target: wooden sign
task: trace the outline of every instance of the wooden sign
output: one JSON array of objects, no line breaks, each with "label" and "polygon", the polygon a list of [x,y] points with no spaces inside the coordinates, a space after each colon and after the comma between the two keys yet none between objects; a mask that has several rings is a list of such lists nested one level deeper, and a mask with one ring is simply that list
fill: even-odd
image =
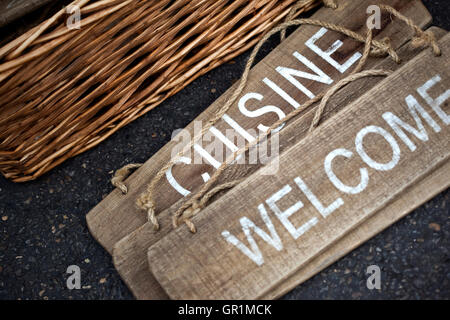
[{"label": "wooden sign", "polygon": [[187,228],[178,228],[151,247],[148,252],[151,271],[170,297],[176,299],[252,299],[261,298],[294,274],[316,256],[396,199],[405,191],[440,166],[447,163],[450,152],[450,113],[448,100],[450,96],[450,34],[439,41],[443,56],[436,57],[429,51],[424,52],[376,86],[311,134],[280,156],[280,173],[269,179],[260,170],[199,213],[193,220],[199,231],[192,235]]},{"label": "wooden sign", "polygon": [[[298,107],[313,95],[317,95],[350,72],[361,56],[362,44],[335,32],[312,26],[302,26],[257,65],[253,68],[249,78],[249,83],[239,102],[252,97],[263,97],[261,101],[252,99],[253,107],[263,110],[266,105],[276,106],[277,112],[264,113],[258,116],[250,111],[249,107],[239,108],[239,103],[232,107],[223,119],[214,126],[217,140],[221,140],[220,133],[228,129],[233,129],[247,139],[253,139],[247,133],[261,126],[268,126],[277,120],[282,113],[286,114]],[[87,214],[88,227],[93,235],[110,253],[115,243],[144,224],[147,215],[136,207],[135,200],[144,190],[157,171],[170,160],[172,151],[179,142],[171,141],[126,181],[130,192],[124,196],[118,189],[113,192]],[[179,164],[173,167],[169,175],[158,186],[155,196],[158,213],[168,208],[186,194],[201,186],[220,163],[217,159],[213,160],[204,150],[203,146],[196,146],[191,154],[203,157],[206,163],[201,165]],[[429,23],[430,17],[420,1],[399,0],[387,1],[352,1],[340,0],[338,10],[323,8],[314,14],[313,18],[341,25],[361,33],[365,32],[366,9],[371,4],[386,3],[394,7],[422,27]],[[387,36],[391,38],[393,46],[398,49],[413,33],[400,22],[392,21],[390,15],[382,15],[382,30],[377,39]],[[209,108],[195,120],[207,122],[236,88],[232,87]],[[190,133],[194,133],[194,122],[186,128]],[[224,148],[230,148],[230,143],[223,139]]]},{"label": "wooden sign", "polygon": [[354,230],[345,235],[328,249],[311,259],[311,261],[283,282],[262,296],[261,299],[275,299],[280,297],[346,255],[350,252],[406,215],[447,188],[450,180],[450,164],[448,161],[404,191],[401,196],[394,200],[369,218]]},{"label": "wooden sign", "polygon": [[[146,252],[148,247],[173,229],[171,229],[170,215],[174,208],[167,211],[163,212],[158,216],[161,220],[162,229],[155,234],[151,225],[146,225],[140,228],[121,241],[115,246],[113,255],[115,265],[122,277],[137,298],[148,299],[165,298],[166,296],[151,275],[147,272],[148,268],[146,257]],[[349,86],[345,92],[338,94],[328,107],[323,119],[325,120],[356,98],[381,79],[365,79]],[[280,133],[280,152],[281,152],[303,137],[306,133],[314,113],[315,107],[306,112],[298,120],[286,126]],[[387,26],[383,36],[389,36],[396,35],[393,45],[397,48],[412,36],[404,29],[402,25],[393,23],[392,25]],[[424,25],[430,22],[430,16],[420,3],[415,3],[418,5],[413,8],[408,8],[415,14],[414,18],[419,25]],[[377,59],[370,59],[368,62],[368,67],[384,67],[392,69],[399,67],[388,58],[387,60]],[[408,46],[399,52],[403,61],[406,61],[416,54],[417,50],[415,51]],[[348,56],[352,55],[357,51],[349,51]],[[308,50],[305,47],[300,53]],[[301,98],[296,94],[294,98]],[[121,214],[120,210],[117,214]]]},{"label": "wooden sign", "polygon": [[[155,279],[148,271],[148,265],[146,257],[147,248],[171,231],[170,222],[170,216],[178,206],[174,206],[161,214],[163,229],[155,233],[151,225],[147,224],[137,230],[117,243],[114,249],[113,255],[116,268],[137,298],[146,299],[167,298]],[[323,118],[325,121],[377,83],[381,78],[367,78],[351,84],[338,93],[329,103]],[[309,111],[285,127],[280,133],[280,146],[281,152],[302,139],[306,134],[312,119],[315,108]],[[376,225],[385,227],[406,213],[397,209],[393,210],[386,208],[380,214],[381,218],[373,223],[373,229],[375,233],[368,233],[355,237],[349,236],[344,247],[350,250],[381,230]],[[311,269],[314,273],[325,267],[324,260],[330,263],[345,253],[345,249],[340,248],[338,252],[330,252]],[[369,62],[373,67],[392,70],[400,67],[390,59],[386,58],[382,60],[370,60]],[[420,183],[409,200],[402,196],[402,201],[415,203],[429,199],[430,195],[424,195]],[[420,49],[413,50],[408,43],[398,51],[400,58],[405,62],[411,59]],[[438,39],[446,33],[443,29],[430,28]],[[425,188],[432,196],[440,191],[435,188]],[[287,285],[280,289],[287,290],[291,287]],[[435,176],[442,178],[442,174]],[[371,229],[367,226],[364,230]],[[429,183],[434,180],[431,177]],[[422,192],[422,196],[416,195]],[[391,214],[395,218],[389,217]]]}]

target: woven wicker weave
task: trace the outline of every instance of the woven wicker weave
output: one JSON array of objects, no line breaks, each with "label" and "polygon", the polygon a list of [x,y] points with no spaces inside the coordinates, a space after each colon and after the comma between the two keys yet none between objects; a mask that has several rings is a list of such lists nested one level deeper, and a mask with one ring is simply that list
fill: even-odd
[{"label": "woven wicker weave", "polygon": [[[62,10],[49,19],[0,49],[0,170],[4,176],[18,183],[34,179],[66,160],[93,147],[122,127],[150,110],[201,75],[238,55],[255,44],[263,34],[286,16],[297,0],[263,0],[249,1],[197,0],[155,1],[133,0],[103,0],[99,1],[77,0],[72,3],[81,7],[81,29],[70,29],[66,27],[66,10]],[[297,14],[316,6],[321,1],[309,0]]]}]

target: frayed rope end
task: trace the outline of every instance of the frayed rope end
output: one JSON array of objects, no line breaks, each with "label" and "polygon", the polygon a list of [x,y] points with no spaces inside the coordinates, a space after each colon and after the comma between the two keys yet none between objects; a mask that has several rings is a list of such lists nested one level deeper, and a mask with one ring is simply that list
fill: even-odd
[{"label": "frayed rope end", "polygon": [[336,2],[336,0],[323,0],[324,5],[329,8],[336,9],[338,8],[338,6]]},{"label": "frayed rope end", "polygon": [[430,31],[425,31],[418,35],[413,38],[411,43],[414,48],[423,47],[427,46],[432,48],[433,52],[435,56],[439,56],[441,55],[441,51],[438,45],[434,34]]},{"label": "frayed rope end", "polygon": [[129,176],[132,170],[140,167],[143,165],[140,163],[137,163],[133,164],[129,164],[119,169],[115,172],[114,176],[111,180],[111,184],[115,187],[121,190],[123,194],[127,194],[128,190],[127,186],[124,184],[124,180]]},{"label": "frayed rope end", "polygon": [[155,206],[154,202],[150,199],[149,198],[147,194],[142,194],[137,200],[136,202],[139,208],[146,211],[147,213],[147,217],[148,221],[152,224],[155,231],[158,231],[160,227],[158,220],[156,216]]}]

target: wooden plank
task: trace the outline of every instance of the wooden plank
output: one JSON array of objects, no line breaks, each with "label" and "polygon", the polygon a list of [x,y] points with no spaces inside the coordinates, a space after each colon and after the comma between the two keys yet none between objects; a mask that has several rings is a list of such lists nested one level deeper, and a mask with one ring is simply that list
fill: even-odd
[{"label": "wooden plank", "polygon": [[[93,236],[110,252],[116,242],[142,225],[146,222],[146,215],[136,207],[135,200],[145,189],[146,185],[161,167],[170,160],[172,149],[177,145],[177,141],[171,141],[126,181],[130,191],[127,195],[122,195],[119,190],[115,190],[87,214],[88,226]],[[298,67],[298,60],[291,55],[294,51],[305,52],[305,56],[329,74],[332,79],[336,81],[348,74],[349,70],[342,74],[322,59],[318,58],[310,49],[306,50],[304,43],[319,31],[317,27],[307,26],[302,26],[262,61],[252,69],[247,91],[261,92],[268,91],[267,86],[261,80],[265,77],[282,81],[287,93],[297,98],[299,103],[306,101],[307,97],[298,92],[298,89],[281,79],[279,74],[274,70],[280,60],[288,67]],[[367,6],[374,3],[388,3],[404,14],[410,17],[420,26],[426,25],[432,20],[420,1],[397,0],[393,1],[365,1],[339,1],[339,8],[336,12],[325,8],[320,9],[313,17],[333,23],[341,24],[353,30],[364,32],[365,11]],[[214,170],[210,165],[178,165],[173,168],[173,173],[185,188],[194,189],[200,186],[203,182],[200,174],[206,171],[210,173]],[[322,48],[328,48],[335,40],[343,40],[343,46],[333,55],[340,63],[362,48],[361,44],[333,32],[328,32],[316,43]],[[393,23],[389,15],[383,15],[383,30],[377,37],[381,38],[388,35],[392,38],[394,46],[399,47],[403,42],[399,40],[411,36],[411,31],[398,21]],[[164,179],[158,187],[156,197],[157,211],[162,211],[180,199],[180,195]],[[268,125],[278,119],[272,115],[256,118],[249,118],[243,115],[235,104],[227,114],[246,129],[256,128],[262,119]],[[210,107],[195,120],[206,121],[217,111],[235,88],[233,86]],[[286,113],[292,109],[281,97],[269,91],[264,100],[271,104],[283,106]],[[304,86],[313,92],[318,93],[326,89],[329,85],[310,81],[305,81]],[[224,121],[220,121],[215,127],[221,132],[230,127]],[[192,122],[186,129],[192,133],[194,126]],[[306,68],[301,68],[307,71],[311,72]]]},{"label": "wooden plank", "polygon": [[448,188],[448,184],[450,180],[450,162],[447,162],[425,177],[420,181],[409,188],[396,199],[383,208],[354,230],[335,243],[327,250],[315,257],[295,274],[287,279],[280,285],[274,288],[269,292],[261,297],[263,299],[275,299],[280,297],[343,257],[356,248],[405,216],[409,213]]},{"label": "wooden plank", "polygon": [[[171,231],[170,222],[170,215],[179,207],[175,205],[159,215],[161,216],[163,229],[155,233],[151,224],[146,224],[117,243],[113,252],[114,263],[117,270],[125,282],[136,297],[140,299],[151,299],[166,298],[165,293],[161,289],[159,284],[148,271],[148,263],[146,257],[147,248]],[[369,89],[381,80],[381,78],[368,78],[349,85],[337,94],[330,102],[324,114],[323,122],[328,119]],[[281,153],[289,147],[303,138],[307,132],[312,119],[315,107],[288,125],[280,132],[280,151]],[[394,70],[400,67],[390,59],[387,58],[382,60],[371,59],[368,63],[371,67]],[[412,49],[409,44],[405,44],[398,52],[401,59],[405,62],[409,60],[418,53],[421,49]],[[429,28],[438,39],[444,35],[446,31],[436,28]]]},{"label": "wooden plank", "polygon": [[[450,154],[450,122],[448,106],[450,75],[450,34],[440,41],[442,56],[436,57],[429,51],[424,52],[383,81],[329,121],[286,152],[280,158],[280,172],[269,179],[260,170],[194,217],[193,222],[198,226],[198,233],[192,234],[185,228],[178,228],[150,248],[148,253],[151,271],[172,299],[253,299],[262,297],[295,273],[308,262],[392,201],[408,188],[447,161]],[[418,132],[407,124],[412,123],[420,128]],[[424,119],[424,128],[419,117]],[[426,95],[427,90],[433,98]]]}]

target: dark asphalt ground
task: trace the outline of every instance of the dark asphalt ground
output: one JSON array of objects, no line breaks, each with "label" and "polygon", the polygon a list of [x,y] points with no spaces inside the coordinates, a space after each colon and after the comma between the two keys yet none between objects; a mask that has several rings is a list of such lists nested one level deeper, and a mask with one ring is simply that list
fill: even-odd
[{"label": "dark asphalt ground", "polygon": [[[113,171],[130,162],[144,162],[169,141],[172,131],[186,125],[205,109],[240,77],[248,56],[247,52],[235,60],[212,71],[199,79],[152,111],[121,130],[99,146],[68,161],[36,181],[22,184],[14,184],[0,176],[0,299],[133,299],[132,295],[115,271],[110,257],[88,232],[85,216],[112,188],[109,182]],[[283,299],[450,299],[450,221],[449,216],[450,194],[447,190],[322,272],[287,294]],[[450,31],[449,0],[424,1],[435,18],[434,24]],[[382,289],[370,291],[366,287],[366,268],[374,263],[381,267]],[[71,290],[66,289],[67,267],[74,264],[80,266],[82,274],[82,290]],[[279,43],[277,36],[264,47],[261,58]]]}]

